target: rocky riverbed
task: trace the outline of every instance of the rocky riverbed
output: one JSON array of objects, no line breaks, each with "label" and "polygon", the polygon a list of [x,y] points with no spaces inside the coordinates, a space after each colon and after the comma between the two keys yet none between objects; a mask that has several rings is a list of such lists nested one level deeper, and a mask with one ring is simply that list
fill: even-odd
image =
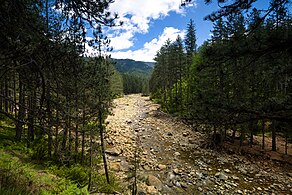
[{"label": "rocky riverbed", "polygon": [[131,194],[130,188],[134,182],[134,175],[137,175],[137,190],[139,195],[146,194],[292,194],[292,171],[290,165],[277,164],[278,162],[270,160],[257,160],[236,154],[228,154],[224,151],[219,152],[202,147],[206,141],[207,138],[205,134],[193,130],[179,120],[164,113],[159,110],[159,105],[155,104],[147,97],[143,97],[138,94],[125,96],[114,101],[113,115],[109,116],[106,137],[107,147],[106,151],[110,169],[120,181],[123,188],[122,194]]}]

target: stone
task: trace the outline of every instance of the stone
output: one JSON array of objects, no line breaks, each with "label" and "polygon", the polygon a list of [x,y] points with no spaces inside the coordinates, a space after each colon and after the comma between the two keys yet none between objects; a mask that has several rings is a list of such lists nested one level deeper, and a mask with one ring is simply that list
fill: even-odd
[{"label": "stone", "polygon": [[146,182],[148,186],[154,186],[158,189],[160,189],[162,187],[162,183],[157,177],[153,175],[149,175],[147,179],[147,182]]},{"label": "stone", "polygon": [[177,175],[181,174],[180,173],[179,169],[175,168],[174,170],[173,168],[173,173]]},{"label": "stone", "polygon": [[226,173],[230,173],[232,172],[228,169],[224,169],[224,170]]},{"label": "stone", "polygon": [[218,171],[215,175],[215,177],[219,177],[221,173],[219,172]]},{"label": "stone", "polygon": [[222,180],[226,181],[228,178],[228,176],[221,172],[218,172],[214,175],[221,180]]},{"label": "stone", "polygon": [[196,172],[196,175],[198,179],[201,179],[203,176],[204,175],[200,172]]},{"label": "stone", "polygon": [[146,190],[147,194],[157,194],[158,192],[158,190],[153,186],[147,186]]},{"label": "stone", "polygon": [[189,132],[184,132],[183,135],[185,137],[187,137],[189,134]]},{"label": "stone", "polygon": [[189,138],[188,141],[190,144],[195,144],[196,142],[196,140],[192,138]]},{"label": "stone", "polygon": [[123,152],[118,148],[113,148],[105,150],[105,153],[113,156],[118,156]]},{"label": "stone", "polygon": [[167,166],[162,164],[159,164],[158,167],[160,170],[163,170],[167,168]]},{"label": "stone", "polygon": [[175,156],[179,156],[181,154],[179,152],[175,152],[174,155]]},{"label": "stone", "polygon": [[232,179],[238,181],[239,179],[240,178],[236,176],[232,176]]},{"label": "stone", "polygon": [[226,184],[224,184],[224,186],[226,189],[230,189],[232,187],[230,185]]},{"label": "stone", "polygon": [[189,186],[184,182],[179,182],[182,188],[187,188]]},{"label": "stone", "polygon": [[239,169],[240,172],[245,175],[247,174],[247,171],[244,169]]},{"label": "stone", "polygon": [[202,192],[204,190],[200,187],[198,187],[198,191]]},{"label": "stone", "polygon": [[171,173],[169,176],[169,179],[172,180],[175,178],[175,175]]},{"label": "stone", "polygon": [[241,190],[237,190],[238,195],[239,194],[243,194],[243,192]]},{"label": "stone", "polygon": [[181,187],[180,183],[177,181],[176,183],[175,181],[175,186],[179,188]]},{"label": "stone", "polygon": [[257,188],[258,191],[262,191],[262,188],[258,187]]},{"label": "stone", "polygon": [[127,124],[131,124],[133,122],[129,119],[127,120],[126,121]]}]

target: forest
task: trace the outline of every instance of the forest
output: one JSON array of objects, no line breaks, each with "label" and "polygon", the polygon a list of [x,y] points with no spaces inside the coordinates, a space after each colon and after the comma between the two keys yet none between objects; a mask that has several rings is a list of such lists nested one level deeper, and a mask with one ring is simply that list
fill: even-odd
[{"label": "forest", "polygon": [[287,146],[291,139],[292,134],[291,127],[291,71],[292,19],[288,9],[289,1],[271,1],[270,6],[267,10],[259,10],[249,5],[249,0],[245,3],[238,1],[239,6],[235,3],[225,7],[220,10],[209,15],[204,19],[214,21],[211,38],[198,48],[196,42],[196,29],[193,19],[188,24],[186,37],[179,37],[172,43],[169,39],[157,53],[155,58],[156,64],[150,82],[150,91],[153,99],[160,103],[165,111],[179,115],[190,123],[208,125],[208,130],[213,136],[211,145],[219,145],[226,139],[234,140],[239,133],[240,146],[245,139],[249,139],[249,144],[253,146],[253,136],[262,133],[262,148],[265,148],[265,133],[271,133],[272,139],[272,150],[277,151],[276,135],[285,137],[286,141],[285,153],[287,154]]},{"label": "forest", "polygon": [[[18,194],[29,193],[26,188],[37,176],[18,164],[18,162],[9,159],[10,155],[2,155],[7,147],[17,148],[16,154],[27,153],[24,159],[35,161],[39,164],[45,164],[52,172],[62,178],[51,191],[51,193],[81,193],[81,191],[103,191],[111,192],[114,188],[110,187],[110,176],[106,173],[106,179],[97,174],[93,167],[103,156],[104,166],[107,173],[107,167],[105,160],[104,148],[99,146],[96,135],[100,135],[100,142],[103,147],[104,121],[109,112],[109,108],[112,98],[122,93],[122,83],[120,74],[115,70],[108,54],[110,50],[109,41],[102,31],[102,27],[111,27],[116,25],[115,20],[117,16],[106,11],[111,1],[43,1],[2,1],[0,7],[0,97],[1,129],[1,165],[1,177],[0,194]],[[94,37],[89,40],[86,36],[87,29],[93,29]],[[92,48],[95,57],[86,56],[88,48]],[[44,193],[46,188],[32,193]],[[14,166],[20,166],[13,170]]]},{"label": "forest", "polygon": [[[291,2],[287,0],[271,0],[267,10],[259,10],[252,6],[256,0],[243,1],[237,0],[230,2],[217,0],[225,5],[204,18],[214,23],[211,38],[198,47],[195,22],[191,19],[187,25],[185,38],[178,36],[175,41],[167,40],[157,53],[153,69],[147,63],[127,61],[128,67],[123,66],[123,60],[112,59],[109,53],[112,51],[110,40],[106,35],[106,29],[124,25],[117,22],[118,15],[107,10],[114,0],[97,1],[93,0],[80,1],[48,0],[3,0],[0,6],[0,194],[71,194],[116,193],[121,190],[119,183],[107,164],[106,147],[107,117],[112,114],[113,100],[126,94],[139,93],[150,96],[153,101],[161,105],[161,111],[178,117],[188,124],[193,125],[195,130],[202,129],[210,135],[210,147],[219,148],[226,141],[239,141],[240,146],[247,142],[252,148],[255,135],[262,135],[261,149],[265,149],[265,135],[271,135],[272,139],[271,151],[277,151],[277,136],[285,139],[285,154],[288,155],[288,146],[292,139],[292,87],[292,29]],[[86,36],[88,30],[92,31],[93,37]],[[212,1],[206,0],[207,5]],[[129,120],[127,124],[134,123]]]}]

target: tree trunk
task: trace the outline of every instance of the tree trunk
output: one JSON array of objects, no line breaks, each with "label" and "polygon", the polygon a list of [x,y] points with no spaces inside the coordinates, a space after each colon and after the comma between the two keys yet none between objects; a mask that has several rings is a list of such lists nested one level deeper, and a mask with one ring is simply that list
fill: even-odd
[{"label": "tree trunk", "polygon": [[233,128],[232,131],[233,129],[232,136],[232,143],[236,142],[235,141],[236,132],[236,128],[234,126]]},{"label": "tree trunk", "polygon": [[[78,123],[77,125],[76,123],[75,132],[75,156],[74,160],[76,164],[78,160],[78,141],[79,137],[78,132]],[[77,123],[77,121],[75,122]]]},{"label": "tree trunk", "polygon": [[164,85],[163,96],[163,104],[164,106],[162,107],[166,108],[167,106],[167,91],[165,86]]},{"label": "tree trunk", "polygon": [[250,121],[249,124],[250,138],[250,143],[249,143],[251,148],[252,148],[253,142],[253,137],[254,125],[254,121]]},{"label": "tree trunk", "polygon": [[[79,120],[78,107],[78,98],[76,98],[75,101],[75,109],[76,107],[75,112],[76,116],[75,125],[75,135],[74,154],[75,152],[74,156],[74,160],[76,164],[78,160],[78,147],[79,141],[78,143],[79,139],[78,130],[79,125],[78,127]],[[76,81],[75,84],[75,89],[76,89],[75,93],[78,94],[77,85]]]},{"label": "tree trunk", "polygon": [[50,99],[50,90],[48,90],[47,104],[48,120],[48,126],[47,130],[48,140],[48,155],[51,159],[52,153],[52,117]]},{"label": "tree trunk", "polygon": [[[69,116],[68,118],[69,113],[69,109],[68,106],[70,105],[67,105],[67,116],[65,116],[65,124],[62,140],[62,151],[64,151],[66,147],[67,142],[68,130],[69,126],[68,122],[69,124],[69,118],[68,120]],[[66,100],[68,101],[67,97]]]},{"label": "tree trunk", "polygon": [[275,121],[272,121],[272,151],[276,151],[276,128]]},{"label": "tree trunk", "polygon": [[84,161],[85,155],[85,109],[83,106],[83,115],[82,130],[82,147],[81,151],[82,149],[81,154],[81,163],[85,162]]},{"label": "tree trunk", "polygon": [[[106,158],[105,151],[104,139],[103,132],[103,118],[102,113],[103,115],[101,108],[99,108],[99,121],[100,133],[101,145],[101,149],[103,160],[104,168],[106,176],[107,182],[109,185],[110,181],[108,171]],[[100,103],[102,102],[100,101],[99,101]]]},{"label": "tree trunk", "polygon": [[59,111],[57,107],[56,112],[56,117],[55,132],[55,149],[54,153],[55,157],[58,157],[59,149],[59,140],[58,136],[59,130]]},{"label": "tree trunk", "polygon": [[9,97],[8,86],[9,82],[8,84],[8,79],[7,74],[4,78],[4,110],[7,114],[9,111]]},{"label": "tree trunk", "polygon": [[28,98],[28,105],[29,103],[28,108],[29,108],[28,111],[28,124],[27,141],[27,145],[28,149],[30,147],[30,143],[34,140],[34,120],[35,104],[35,92],[32,88],[32,92],[31,90],[30,95]]},{"label": "tree trunk", "polygon": [[243,144],[244,138],[245,134],[244,136],[244,130],[242,126],[240,129],[241,136],[240,134],[240,148]]},{"label": "tree trunk", "polygon": [[22,136],[23,128],[23,123],[25,116],[25,94],[24,85],[19,77],[19,97],[18,120],[16,124],[16,133],[15,137],[16,141],[20,141]]},{"label": "tree trunk", "polygon": [[0,95],[1,93],[0,100],[0,110],[4,110],[4,100],[5,96],[3,86],[4,88],[3,83],[1,80],[0,85]]},{"label": "tree trunk", "polygon": [[183,102],[182,87],[182,76],[180,72],[179,88],[179,94],[180,108],[180,115],[184,114],[183,113]]},{"label": "tree trunk", "polygon": [[90,167],[89,176],[88,189],[89,193],[91,188],[92,172],[93,160],[92,156],[93,152],[92,150],[93,150],[92,144],[93,146],[93,128],[90,128]]},{"label": "tree trunk", "polygon": [[288,129],[286,129],[285,138],[285,155],[289,154],[288,153],[288,137],[289,133],[288,135]]},{"label": "tree trunk", "polygon": [[72,141],[73,141],[71,129],[71,121],[72,123],[71,119],[72,120],[70,116],[69,117],[69,121],[68,124],[69,122],[68,129],[68,134],[69,138],[68,147],[68,153],[70,157],[72,153]]},{"label": "tree trunk", "polygon": [[265,147],[265,121],[263,118],[262,123],[262,148],[264,151]]},{"label": "tree trunk", "polygon": [[[13,98],[14,102],[14,111],[13,112],[16,117],[17,111],[17,103],[16,105],[17,99],[16,84],[17,80],[16,82],[17,75],[15,71],[14,73],[13,86],[14,90],[13,88],[14,94],[14,98],[13,96],[14,100]],[[0,107],[1,109],[1,105]]]}]

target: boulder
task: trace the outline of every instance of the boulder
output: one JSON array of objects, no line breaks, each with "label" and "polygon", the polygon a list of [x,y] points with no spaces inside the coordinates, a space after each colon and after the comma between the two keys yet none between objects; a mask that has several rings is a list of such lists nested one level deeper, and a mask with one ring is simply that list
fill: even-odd
[{"label": "boulder", "polygon": [[224,180],[224,181],[228,179],[228,176],[221,172],[217,172],[215,175],[215,177],[219,178],[220,180]]},{"label": "boulder", "polygon": [[157,188],[158,189],[162,188],[162,183],[157,177],[153,175],[149,175],[147,179],[147,182],[146,182],[148,186],[153,186]]},{"label": "boulder", "polygon": [[113,156],[118,156],[123,152],[118,148],[111,148],[106,150],[105,149],[105,153]]},{"label": "boulder", "polygon": [[160,170],[163,170],[167,168],[167,166],[162,164],[159,164],[158,167]]}]

